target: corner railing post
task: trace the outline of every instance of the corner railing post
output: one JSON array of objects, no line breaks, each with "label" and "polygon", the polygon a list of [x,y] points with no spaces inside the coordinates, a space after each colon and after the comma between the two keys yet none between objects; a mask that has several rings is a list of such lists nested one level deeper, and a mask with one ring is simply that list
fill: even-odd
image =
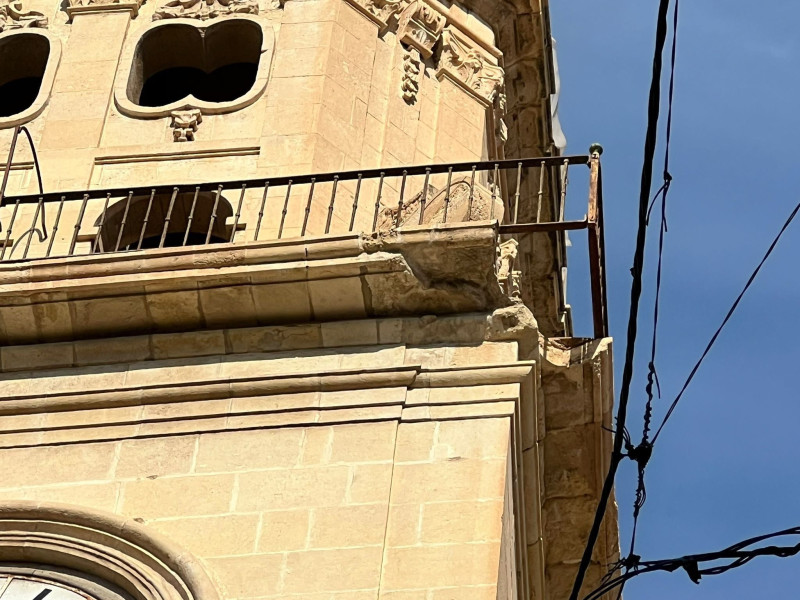
[{"label": "corner railing post", "polygon": [[590,150],[589,166],[590,172],[588,211],[587,215],[589,256],[593,312],[594,334],[596,338],[603,338],[608,336],[608,325],[604,245],[602,214],[602,175],[600,159],[602,148],[599,144],[594,144]]}]

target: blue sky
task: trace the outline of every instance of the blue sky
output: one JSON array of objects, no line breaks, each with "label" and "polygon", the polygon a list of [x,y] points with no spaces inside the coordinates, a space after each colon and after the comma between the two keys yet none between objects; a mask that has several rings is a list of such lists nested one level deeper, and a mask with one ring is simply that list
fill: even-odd
[{"label": "blue sky", "polygon": [[[800,146],[799,2],[779,0],[763,4],[742,0],[695,0],[682,2],[671,171],[674,176],[668,218],[658,369],[665,397],[655,408],[658,420],[777,231],[800,198],[800,173],[795,164]],[[800,370],[800,281],[796,262],[800,252],[800,219],[786,235],[707,360],[658,443],[648,471],[648,500],[641,517],[637,552],[647,559],[717,550],[750,536],[800,525],[800,467],[798,374]],[[552,29],[557,39],[562,80],[561,116],[571,153],[585,153],[592,141],[603,143],[611,322],[619,387],[630,292],[630,277],[657,6],[657,0],[552,0]],[[640,576],[626,587],[626,600],[710,600],[796,598],[800,575],[799,558],[761,558],[729,574],[706,579],[697,587],[682,573]],[[652,307],[655,243],[648,247],[648,266],[629,427],[640,437]],[[583,238],[574,234],[570,268],[570,294],[578,334],[591,332]],[[635,475],[629,464],[616,479],[624,547],[629,539]],[[586,210],[580,191],[571,190],[571,217],[580,218]],[[653,226],[649,240],[656,242],[657,229]]]}]

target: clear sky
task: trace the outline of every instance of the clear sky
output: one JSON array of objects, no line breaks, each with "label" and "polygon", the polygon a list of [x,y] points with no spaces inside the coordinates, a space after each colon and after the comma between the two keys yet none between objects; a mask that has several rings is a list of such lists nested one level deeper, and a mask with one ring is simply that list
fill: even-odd
[{"label": "clear sky", "polygon": [[[799,1],[780,0],[764,3],[741,0],[694,0],[682,2],[671,171],[675,179],[670,193],[658,369],[665,397],[655,408],[658,421],[758,261],[800,197],[800,171],[796,165],[800,143]],[[657,445],[648,472],[648,501],[641,515],[637,552],[647,560],[717,550],[748,537],[800,525],[800,395],[797,390],[800,372],[800,282],[797,265],[800,248],[800,217],[784,238],[687,393]],[[618,393],[629,304],[631,266],[658,0],[551,0],[553,33],[557,39],[562,80],[561,119],[569,142],[568,153],[583,154],[594,140],[603,143],[611,328],[615,340],[616,380]],[[642,575],[626,587],[626,600],[673,600],[792,599],[800,597],[800,557],[784,559],[762,557],[735,571],[693,584],[685,574]],[[640,438],[648,346],[650,341],[655,245],[650,247],[629,427]],[[591,332],[583,236],[572,235],[570,294],[578,334]],[[624,548],[629,539],[635,476],[629,464],[616,479]],[[571,190],[571,217],[581,218],[586,210],[582,194]],[[649,239],[654,243],[658,232],[654,225]]]}]

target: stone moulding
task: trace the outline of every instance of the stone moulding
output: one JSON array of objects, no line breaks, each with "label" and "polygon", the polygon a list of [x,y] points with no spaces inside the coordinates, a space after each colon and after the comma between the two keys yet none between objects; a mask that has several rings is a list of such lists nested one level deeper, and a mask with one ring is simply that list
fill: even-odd
[{"label": "stone moulding", "polygon": [[39,29],[27,28],[23,29],[16,29],[0,33],[0,49],[12,36],[27,35],[36,35],[47,39],[49,46],[49,55],[38,94],[34,101],[28,108],[21,112],[7,117],[0,117],[0,129],[8,128],[23,124],[37,117],[43,112],[49,101],[52,87],[61,58],[62,50],[60,39],[49,32]]},{"label": "stone moulding", "polygon": [[[116,107],[122,114],[137,118],[156,118],[171,117],[173,112],[197,110],[203,115],[228,113],[248,107],[257,101],[263,94],[267,86],[275,44],[274,32],[267,22],[247,14],[238,14],[234,16],[199,22],[191,18],[178,18],[157,20],[145,29],[139,37],[128,41],[123,50],[120,62],[121,67],[116,76],[114,87],[114,98]],[[136,52],[139,41],[150,32],[158,28],[167,26],[184,25],[205,31],[223,22],[228,23],[236,21],[247,21],[255,24],[260,28],[262,36],[259,62],[255,82],[249,91],[235,100],[226,102],[210,102],[201,100],[191,95],[165,106],[153,107],[140,106],[129,98],[128,91],[135,65]]]},{"label": "stone moulding", "polygon": [[137,16],[143,0],[69,0],[65,9],[70,19],[79,14],[105,12],[130,12],[133,18]]},{"label": "stone moulding", "polygon": [[198,560],[134,521],[107,514],[66,505],[29,502],[0,503],[0,560],[7,562],[30,562],[67,567],[114,583],[138,600],[219,600],[218,592]]},{"label": "stone moulding", "polygon": [[171,0],[155,11],[153,17],[154,21],[163,19],[190,18],[205,20],[231,15],[250,14],[257,15],[259,11],[258,0]]},{"label": "stone moulding", "polygon": [[23,28],[46,28],[48,25],[48,19],[44,14],[36,11],[27,11],[23,9],[22,0],[0,0],[0,32]]}]

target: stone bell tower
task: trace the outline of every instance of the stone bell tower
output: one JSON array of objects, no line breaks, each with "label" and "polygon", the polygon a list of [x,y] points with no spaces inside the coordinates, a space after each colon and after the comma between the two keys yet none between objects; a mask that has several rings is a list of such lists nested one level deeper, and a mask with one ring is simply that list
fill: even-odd
[{"label": "stone bell tower", "polygon": [[[0,0],[0,577],[0,599],[60,597],[138,600],[427,600],[564,599],[571,587],[607,464],[612,387],[611,345],[607,331],[599,148],[587,156],[564,156],[555,143],[552,95],[556,89],[546,0]],[[591,297],[594,330],[575,338],[565,293],[566,231],[588,235]],[[617,555],[616,514],[609,513],[587,585],[596,583]],[[565,221],[566,201],[588,204],[585,220]]]}]

